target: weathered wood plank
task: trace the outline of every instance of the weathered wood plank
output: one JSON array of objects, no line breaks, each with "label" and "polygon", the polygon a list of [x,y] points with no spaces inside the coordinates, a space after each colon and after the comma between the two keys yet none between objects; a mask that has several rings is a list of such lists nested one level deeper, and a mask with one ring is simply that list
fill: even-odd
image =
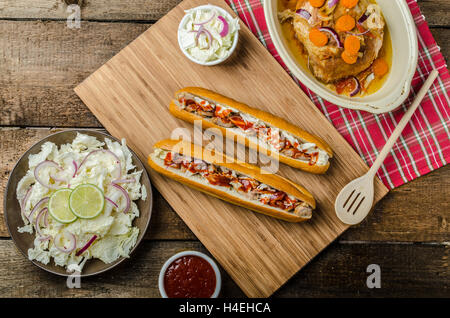
[{"label": "weathered wood plank", "polygon": [[64,22],[34,22],[0,21],[0,28],[0,80],[0,125],[37,126],[101,127],[100,124],[75,94],[72,89],[150,26],[146,24],[96,23],[85,23],[81,29],[68,29]]},{"label": "weathered wood plank", "polygon": [[[422,242],[444,242],[449,241],[450,233],[450,201],[441,199],[450,197],[450,167],[447,166],[396,189],[392,191],[377,205],[374,212],[361,224],[347,231],[339,240],[344,241],[387,241]],[[0,128],[0,201],[1,211],[3,215],[3,194],[9,174],[18,158],[34,143],[55,130],[47,128]],[[151,239],[178,239],[191,240],[196,238],[156,190],[155,193],[155,207],[150,230],[147,237]],[[0,221],[0,237],[7,237],[8,233],[3,221]]]},{"label": "weathered wood plank", "polygon": [[[450,274],[448,265],[449,247],[444,245],[350,244],[333,243],[332,247],[325,250],[273,296],[278,297],[450,297]],[[11,240],[0,240],[0,257],[3,263],[0,272],[1,289],[0,297],[159,297],[157,282],[160,269],[165,260],[178,251],[188,249],[207,252],[199,242],[161,241],[144,241],[132,257],[117,267],[101,275],[82,279],[80,289],[67,289],[66,279],[52,275],[36,267],[18,252]],[[369,264],[379,264],[381,269],[381,289],[370,289],[366,287],[367,274],[366,269]],[[240,297],[244,296],[235,283],[222,270],[223,280],[222,297]]]},{"label": "weathered wood plank", "polygon": [[[449,45],[450,37],[450,29],[448,28],[431,28],[430,30],[437,44],[440,48],[442,54],[447,63],[449,62],[450,54],[450,43]],[[448,65],[447,68],[448,70]]]},{"label": "weathered wood plank", "polygon": [[[85,22],[81,29],[68,29],[63,21],[42,22],[38,21],[0,21],[0,125],[19,126],[101,127],[101,125],[77,96],[73,93],[73,88],[113,56],[146,29],[151,25],[148,24],[126,23],[109,23]],[[433,33],[442,49],[444,56],[450,56],[450,29],[434,29]]]},{"label": "weathered wood plank", "polygon": [[[276,293],[273,297],[395,297],[450,297],[450,271],[448,263],[450,246],[444,245],[386,244],[342,244],[336,243],[315,258],[313,262],[306,267]],[[380,266],[381,272],[381,289],[367,289],[366,280],[369,275],[366,271],[369,264],[376,264]]]},{"label": "weathered wood plank", "polygon": [[440,26],[450,26],[450,2],[447,0],[419,0],[418,3],[423,15],[425,16],[428,23],[431,27]]},{"label": "weathered wood plank", "polygon": [[[81,10],[83,20],[118,21],[131,21],[135,20],[144,21],[154,21],[160,18],[182,0],[135,0],[125,2],[121,0],[68,0],[64,1],[60,0],[42,0],[38,1],[22,0],[3,0],[0,4],[0,18],[19,19],[65,19],[69,16],[66,3],[82,3]],[[432,26],[446,26],[450,25],[450,2],[446,0],[419,0],[419,5],[428,22]]]},{"label": "weathered wood plank", "polygon": [[65,19],[71,14],[67,12],[67,4],[81,4],[81,14],[83,20],[113,20],[117,21],[124,20],[154,21],[159,19],[182,0],[134,0],[130,1],[116,0],[42,0],[37,2],[28,0],[3,0],[0,4],[0,18],[21,19]]}]

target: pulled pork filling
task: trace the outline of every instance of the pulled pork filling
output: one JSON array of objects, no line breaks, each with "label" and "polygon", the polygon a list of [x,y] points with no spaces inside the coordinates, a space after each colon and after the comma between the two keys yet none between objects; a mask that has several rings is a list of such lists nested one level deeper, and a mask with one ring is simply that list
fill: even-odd
[{"label": "pulled pork filling", "polygon": [[258,141],[262,141],[272,149],[288,157],[306,162],[310,165],[323,165],[327,164],[329,157],[326,152],[318,148],[315,144],[302,142],[297,138],[277,128],[272,127],[258,119],[227,106],[219,105],[193,95],[185,93],[178,96],[178,106],[191,113],[194,113],[222,127],[234,129],[248,136],[257,138]]},{"label": "pulled pork filling", "polygon": [[284,192],[271,187],[252,178],[235,171],[197,159],[185,156],[175,152],[167,151],[160,149],[157,156],[164,161],[164,166],[176,169],[191,176],[194,175],[201,177],[210,184],[214,186],[224,187],[229,190],[236,191],[247,198],[261,202],[262,204],[281,209],[286,212],[289,212],[304,216],[311,216],[312,209],[310,205]]}]

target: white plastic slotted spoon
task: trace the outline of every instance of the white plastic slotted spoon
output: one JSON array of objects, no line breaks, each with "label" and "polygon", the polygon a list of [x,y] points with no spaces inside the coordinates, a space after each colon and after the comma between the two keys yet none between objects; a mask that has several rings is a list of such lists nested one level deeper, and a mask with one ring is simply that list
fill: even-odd
[{"label": "white plastic slotted spoon", "polygon": [[368,214],[372,207],[374,195],[374,178],[376,173],[385,159],[422,100],[434,81],[438,75],[438,70],[433,70],[426,81],[423,85],[409,109],[407,110],[383,148],[373,165],[366,174],[352,181],[341,190],[336,199],[335,204],[335,210],[337,215],[341,221],[347,224],[352,225],[360,223]]}]

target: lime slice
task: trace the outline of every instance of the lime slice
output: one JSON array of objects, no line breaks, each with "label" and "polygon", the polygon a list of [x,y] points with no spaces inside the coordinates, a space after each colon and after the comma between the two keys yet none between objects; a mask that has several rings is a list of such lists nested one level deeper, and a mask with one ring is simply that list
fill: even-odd
[{"label": "lime slice", "polygon": [[69,198],[72,192],[72,189],[60,189],[53,193],[49,200],[48,207],[50,215],[56,220],[61,223],[70,223],[76,220],[77,218],[71,211],[69,207]]},{"label": "lime slice", "polygon": [[83,219],[90,219],[94,218],[99,215],[102,211],[104,207],[104,200],[105,202],[103,191],[96,186],[91,184],[83,184],[78,186],[74,189],[70,195],[69,202],[69,206],[73,214]]}]

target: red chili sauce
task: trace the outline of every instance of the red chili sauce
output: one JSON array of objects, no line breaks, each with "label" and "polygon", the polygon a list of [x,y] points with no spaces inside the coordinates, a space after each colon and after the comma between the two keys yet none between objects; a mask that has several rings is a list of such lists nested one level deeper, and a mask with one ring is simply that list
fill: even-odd
[{"label": "red chili sauce", "polygon": [[164,288],[168,297],[171,298],[210,298],[214,292],[216,287],[216,278],[214,270],[210,264],[207,261],[200,257],[192,255],[188,255],[179,258],[172,262],[168,267],[164,275]]}]

